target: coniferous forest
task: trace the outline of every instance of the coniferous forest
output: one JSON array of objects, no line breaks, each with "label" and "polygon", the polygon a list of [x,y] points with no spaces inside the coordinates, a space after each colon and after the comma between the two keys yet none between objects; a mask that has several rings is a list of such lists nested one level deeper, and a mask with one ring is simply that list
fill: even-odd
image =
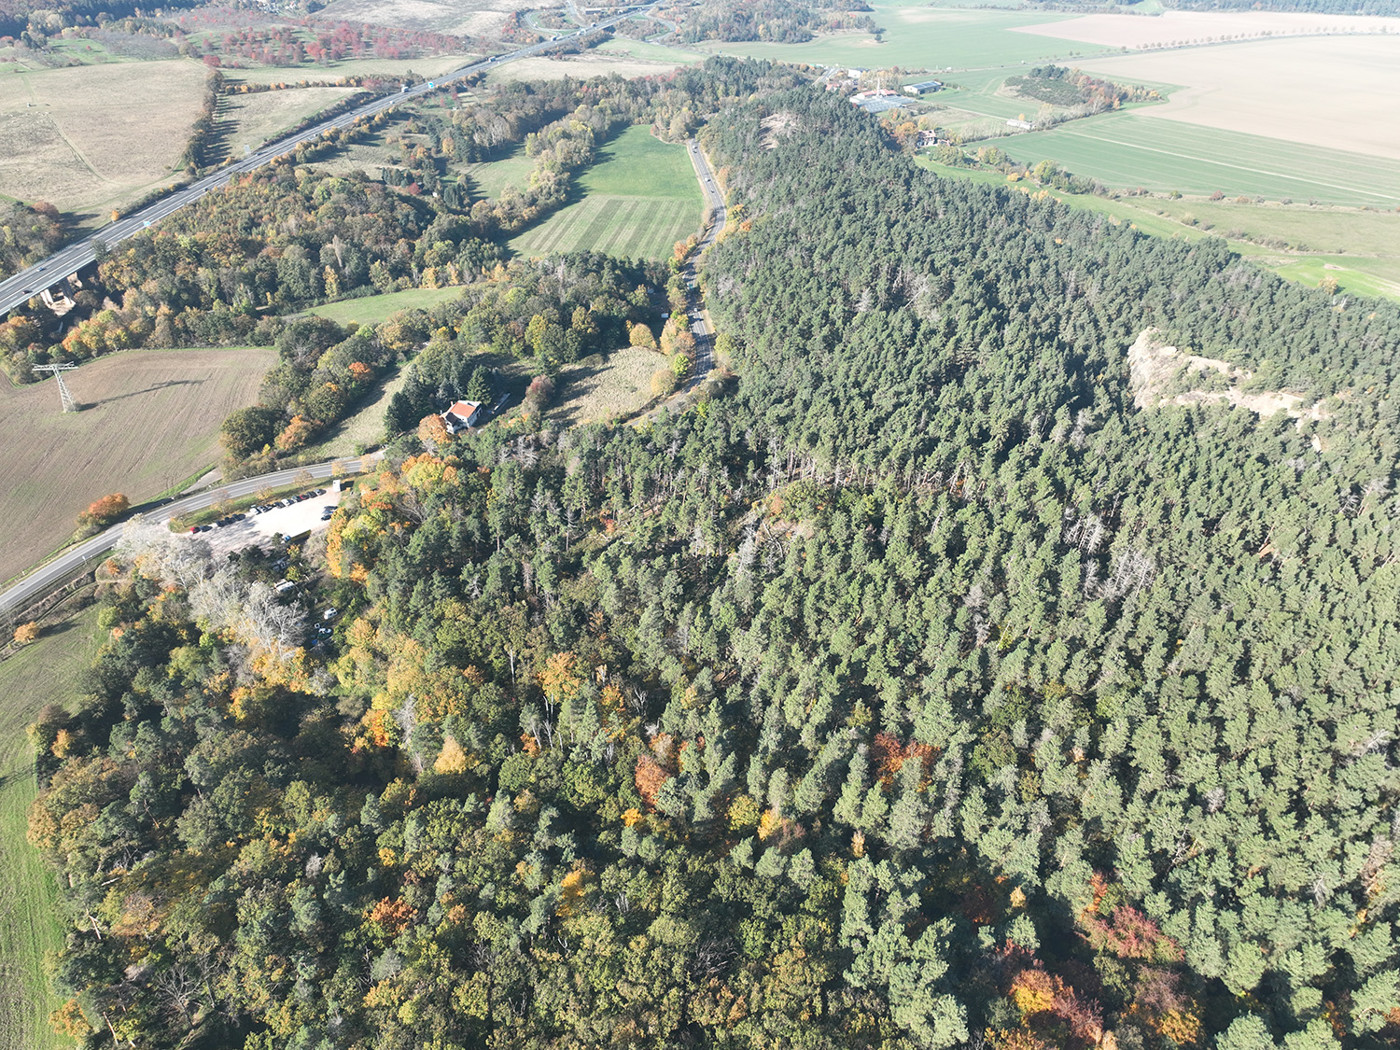
[{"label": "coniferous forest", "polygon": [[[1012,190],[945,181],[915,167],[869,118],[819,91],[765,89],[713,115],[700,138],[726,177],[733,228],[702,260],[701,283],[738,378],[692,410],[635,427],[556,429],[544,415],[422,446],[412,434],[341,503],[324,545],[222,560],[176,537],[138,534],[100,572],[106,640],[72,713],[49,709],[34,729],[44,790],[31,815],[31,838],[61,869],[71,924],[56,979],[72,1000],[60,1019],[91,1046],[227,1048],[779,1047],[1378,1050],[1400,1039],[1397,693],[1400,678],[1400,566],[1396,559],[1400,309],[1282,283],[1212,241],[1170,242]],[[1168,343],[1248,371],[1248,389],[1301,394],[1301,418],[1179,398],[1137,406],[1127,350],[1150,327]],[[552,260],[531,294],[559,297],[618,279],[602,259]],[[282,576],[306,582],[292,603],[271,587]],[[465,345],[481,337],[466,323],[436,338]]]}]

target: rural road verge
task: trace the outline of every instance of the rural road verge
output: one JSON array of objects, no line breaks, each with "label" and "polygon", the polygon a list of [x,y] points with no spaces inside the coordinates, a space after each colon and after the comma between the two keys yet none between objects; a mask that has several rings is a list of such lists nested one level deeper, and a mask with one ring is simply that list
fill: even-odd
[{"label": "rural road verge", "polygon": [[[155,511],[163,520],[206,509],[219,501],[253,495],[265,488],[274,488],[294,484],[300,479],[320,480],[358,472],[382,458],[383,452],[359,457],[340,458],[313,465],[293,468],[230,482],[213,489],[176,500]],[[55,557],[0,593],[0,615],[6,615],[23,608],[31,601],[66,583],[84,571],[89,562],[113,549],[124,533],[126,522],[112,526]]]}]

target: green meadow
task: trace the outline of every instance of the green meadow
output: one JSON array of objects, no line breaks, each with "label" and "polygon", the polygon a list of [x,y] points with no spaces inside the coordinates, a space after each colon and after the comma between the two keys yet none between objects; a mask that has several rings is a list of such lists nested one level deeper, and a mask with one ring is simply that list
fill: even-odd
[{"label": "green meadow", "polygon": [[625,130],[600,151],[598,161],[577,179],[580,198],[514,238],[509,245],[518,255],[535,256],[567,251],[594,250],[631,258],[663,258],[669,255],[674,243],[698,231],[703,214],[703,204],[697,180],[685,147],[654,139],[647,127],[635,126]]}]

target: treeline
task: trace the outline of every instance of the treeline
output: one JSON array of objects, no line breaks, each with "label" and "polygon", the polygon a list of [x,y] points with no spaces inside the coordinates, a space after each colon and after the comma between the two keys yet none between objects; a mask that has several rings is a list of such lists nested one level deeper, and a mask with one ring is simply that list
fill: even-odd
[{"label": "treeline", "polygon": [[[712,122],[707,137],[745,221],[708,256],[701,279],[742,374],[735,395],[639,428],[490,427],[426,454],[411,434],[342,504],[328,534],[321,582],[301,551],[216,561],[168,540],[136,541],[103,570],[105,643],[72,714],[48,709],[34,730],[43,787],[29,836],[59,866],[72,927],[55,972],[69,1002],[55,1019],[93,1045],[393,1048],[451,1046],[766,1046],[1378,1050],[1400,1039],[1400,862],[1396,855],[1400,598],[1394,556],[1399,309],[1291,286],[1231,255],[1221,241],[1158,241],[1089,213],[921,172],[852,106],[814,92],[763,93]],[[1134,407],[1124,350],[1151,324],[1178,345],[1254,369],[1260,382],[1322,398],[1320,417],[1303,423],[1215,406]],[[566,294],[596,268],[565,267],[540,287]],[[337,610],[329,643],[308,633],[307,609]],[[270,591],[282,571],[308,587],[294,602]]]},{"label": "treeline", "polygon": [[[362,289],[375,292],[467,281],[500,258],[500,248],[473,237],[464,218],[438,208],[435,201],[403,195],[360,176],[339,176],[274,164],[162,220],[162,225],[124,243],[100,260],[96,283],[75,295],[84,317],[61,338],[64,355],[79,360],[124,348],[230,344],[251,339],[263,317]],[[18,315],[0,326],[0,339],[16,372],[49,353],[39,321]]]},{"label": "treeline", "polygon": [[882,32],[869,13],[872,9],[863,0],[706,0],[697,8],[686,12],[681,20],[680,38],[691,43],[703,40],[738,41],[769,41],[785,43],[809,42],[818,31],[857,30],[873,33]]},{"label": "treeline", "polygon": [[654,265],[632,264],[600,255],[585,253],[534,262],[515,261],[495,272],[489,280],[467,288],[459,300],[434,312],[434,328],[450,338],[434,338],[409,370],[403,387],[390,398],[385,417],[385,430],[391,437],[413,431],[427,414],[439,412],[458,398],[487,402],[502,393],[490,377],[492,362],[529,361],[533,373],[552,376],[562,366],[594,354],[604,354],[631,343],[633,327],[653,328],[660,320],[656,304],[664,271]]},{"label": "treeline", "polygon": [[62,213],[53,205],[40,201],[29,205],[15,201],[8,204],[0,214],[0,279],[7,278],[59,249],[64,243],[66,235]]},{"label": "treeline", "polygon": [[1052,105],[1064,107],[1087,106],[1091,113],[1118,107],[1125,103],[1154,100],[1160,97],[1156,90],[1135,85],[1117,83],[1064,67],[1050,65],[1031,69],[1025,76],[1014,76],[1007,79],[1006,84],[1022,96]]},{"label": "treeline", "polygon": [[385,374],[402,363],[413,360],[404,385],[389,401],[384,423],[390,436],[415,431],[424,416],[440,413],[453,401],[464,398],[490,404],[509,387],[496,376],[502,366],[524,360],[532,374],[548,375],[586,355],[604,353],[628,344],[632,327],[659,323],[654,304],[661,271],[586,254],[533,263],[522,261],[496,265],[482,280],[463,289],[462,297],[430,308],[400,311],[379,324],[344,328],[321,317],[269,318],[256,328],[252,341],[275,345],[279,359],[263,380],[257,404],[231,413],[221,427],[225,477],[266,473],[291,461],[330,427],[347,417]]}]

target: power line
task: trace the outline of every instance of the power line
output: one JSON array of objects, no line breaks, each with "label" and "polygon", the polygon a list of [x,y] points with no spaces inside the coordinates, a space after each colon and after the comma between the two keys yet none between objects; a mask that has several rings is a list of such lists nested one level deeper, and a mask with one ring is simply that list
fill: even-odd
[{"label": "power line", "polygon": [[63,378],[63,371],[75,369],[77,365],[68,363],[60,364],[34,365],[30,369],[35,372],[51,372],[57,382],[63,412],[72,412],[77,411],[77,405]]}]

